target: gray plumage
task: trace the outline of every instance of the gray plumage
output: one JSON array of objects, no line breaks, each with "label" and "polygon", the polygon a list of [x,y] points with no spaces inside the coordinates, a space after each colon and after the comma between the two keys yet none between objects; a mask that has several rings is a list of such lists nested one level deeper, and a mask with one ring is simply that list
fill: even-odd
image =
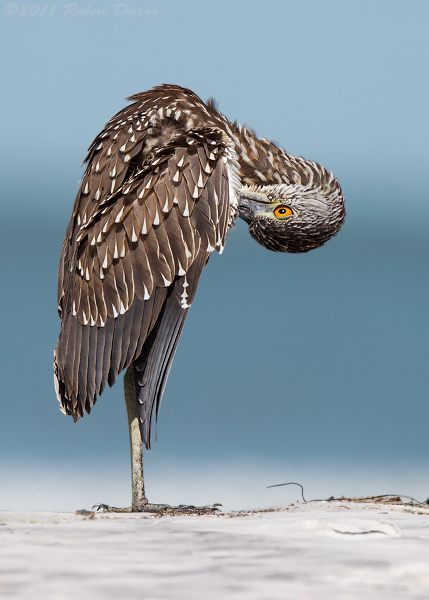
[{"label": "gray plumage", "polygon": [[153,409],[157,412],[180,335],[202,271],[212,251],[222,252],[228,231],[238,214],[248,222],[250,234],[261,244],[273,251],[304,252],[321,245],[338,231],[345,218],[344,201],[339,183],[332,174],[316,163],[292,156],[265,139],[258,139],[252,130],[230,122],[209,102],[205,105],[191,90],[171,85],[164,85],[130,98],[133,103],[113,117],[93,142],[86,158],[87,166],[64,240],[59,266],[58,303],[62,325],[54,360],[55,382],[61,410],[76,419],[88,413],[107,383],[112,386],[121,370],[133,365],[136,396],[139,400],[140,429],[145,446],[149,448]]}]

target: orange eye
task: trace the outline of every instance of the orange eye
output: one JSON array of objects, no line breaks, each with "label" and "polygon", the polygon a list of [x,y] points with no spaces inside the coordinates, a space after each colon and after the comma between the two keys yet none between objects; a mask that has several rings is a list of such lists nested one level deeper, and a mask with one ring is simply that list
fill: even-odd
[{"label": "orange eye", "polygon": [[284,218],[293,214],[293,213],[292,209],[287,206],[281,205],[276,207],[274,211],[274,215],[279,218]]}]

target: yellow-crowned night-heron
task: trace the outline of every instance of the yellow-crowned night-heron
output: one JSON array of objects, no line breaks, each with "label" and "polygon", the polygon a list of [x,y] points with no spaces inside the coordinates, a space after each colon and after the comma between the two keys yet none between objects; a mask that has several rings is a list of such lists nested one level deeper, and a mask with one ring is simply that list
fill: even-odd
[{"label": "yellow-crowned night-heron", "polygon": [[147,502],[144,491],[142,464],[142,444],[150,448],[152,413],[157,413],[179,338],[202,271],[212,251],[222,252],[228,230],[238,215],[248,223],[250,233],[260,244],[273,251],[304,252],[318,247],[338,232],[345,219],[344,199],[337,179],[321,165],[291,155],[249,129],[230,122],[218,111],[210,99],[206,105],[190,90],[174,85],[163,85],[129,98],[133,103],[112,118],[91,145],[86,160],[87,166],[66,234],[59,265],[58,302],[62,324],[54,361],[56,390],[62,411],[76,420],[90,410],[107,383],[113,385],[119,373],[126,368],[124,383],[130,432],[132,463],[132,511],[160,510]]}]

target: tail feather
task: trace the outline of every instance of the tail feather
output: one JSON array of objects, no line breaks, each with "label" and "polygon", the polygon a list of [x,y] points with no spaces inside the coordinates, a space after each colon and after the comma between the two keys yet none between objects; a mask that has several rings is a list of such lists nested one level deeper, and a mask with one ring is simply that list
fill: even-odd
[{"label": "tail feather", "polygon": [[166,301],[156,325],[145,342],[139,358],[133,362],[136,397],[139,403],[140,428],[143,442],[146,448],[150,449],[151,428],[152,418],[154,407],[158,415],[158,413],[164,389],[188,310],[181,307],[172,295]]},{"label": "tail feather", "polygon": [[151,439],[151,427],[154,408],[156,417],[159,411],[163,393],[180,337],[196,288],[200,274],[207,262],[208,254],[202,250],[187,275],[187,301],[186,308],[178,300],[178,292],[183,289],[184,277],[179,278],[171,288],[154,327],[145,342],[139,356],[133,363],[136,394],[140,419],[140,429],[143,442],[146,448],[150,449]]}]

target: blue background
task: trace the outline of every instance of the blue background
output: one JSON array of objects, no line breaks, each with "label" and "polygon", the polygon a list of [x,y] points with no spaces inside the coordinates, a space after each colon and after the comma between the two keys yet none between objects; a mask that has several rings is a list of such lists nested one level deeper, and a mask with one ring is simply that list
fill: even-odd
[{"label": "blue background", "polygon": [[[164,396],[153,452],[144,456],[149,500],[171,502],[223,502],[226,508],[243,508],[294,501],[299,495],[290,488],[265,489],[266,485],[293,480],[304,483],[307,498],[359,494],[404,493],[426,498],[429,494],[428,315],[428,121],[429,5],[423,1],[309,1],[292,2],[129,0],[128,9],[150,10],[151,15],[117,15],[116,1],[30,4],[4,2],[0,8],[2,66],[2,165],[0,241],[1,249],[0,507],[69,510],[98,501],[121,505],[129,504],[128,438],[121,383],[105,392],[89,415],[75,425],[59,411],[53,388],[52,359],[60,324],[56,312],[56,271],[62,241],[83,170],[80,164],[91,141],[111,116],[125,105],[124,97],[164,82],[189,87],[204,99],[214,95],[227,118],[245,123],[290,152],[322,163],[339,177],[347,200],[347,221],[339,235],[322,248],[302,256],[273,254],[255,244],[242,221],[230,232],[224,255],[211,257],[186,324]],[[100,9],[105,15],[78,14]]]}]

